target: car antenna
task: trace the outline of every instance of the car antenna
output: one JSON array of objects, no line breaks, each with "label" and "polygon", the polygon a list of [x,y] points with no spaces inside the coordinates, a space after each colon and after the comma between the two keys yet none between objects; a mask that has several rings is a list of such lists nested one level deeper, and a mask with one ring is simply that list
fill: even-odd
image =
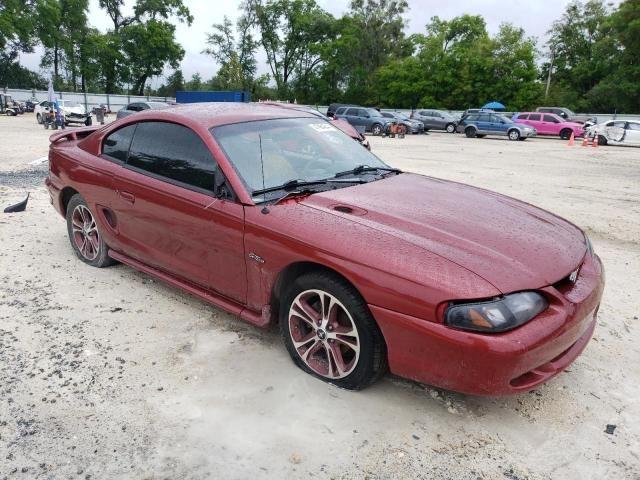
[{"label": "car antenna", "polygon": [[[263,201],[266,202],[266,195],[265,187],[264,164],[263,159],[262,142],[262,138],[260,133],[259,135],[260,158],[261,164],[262,179],[263,187]],[[261,211],[262,214],[267,214],[271,211],[266,207],[268,206],[264,206]]]}]

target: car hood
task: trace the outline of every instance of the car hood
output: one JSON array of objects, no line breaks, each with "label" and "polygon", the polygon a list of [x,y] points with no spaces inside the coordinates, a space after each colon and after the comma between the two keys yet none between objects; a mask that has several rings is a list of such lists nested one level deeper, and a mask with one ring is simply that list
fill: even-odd
[{"label": "car hood", "polygon": [[84,115],[85,111],[83,107],[68,107],[64,106],[60,109],[66,114],[72,113],[77,114]]},{"label": "car hood", "polygon": [[[564,278],[577,268],[586,253],[585,236],[578,227],[548,212],[506,196],[466,185],[419,175],[405,173],[365,184],[314,194],[301,201],[303,205],[365,225],[384,234],[384,244],[371,246],[372,249],[388,250],[388,255],[402,255],[404,242],[412,244],[457,264],[482,277],[503,293],[543,287],[555,283]],[[348,227],[345,232],[344,241],[348,241]]]}]

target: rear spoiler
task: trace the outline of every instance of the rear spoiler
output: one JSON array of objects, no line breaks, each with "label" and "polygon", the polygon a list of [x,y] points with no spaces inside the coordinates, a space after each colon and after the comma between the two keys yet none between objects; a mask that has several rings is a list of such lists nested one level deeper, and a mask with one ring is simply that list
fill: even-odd
[{"label": "rear spoiler", "polygon": [[63,140],[68,141],[74,141],[81,140],[102,127],[103,126],[91,126],[87,127],[79,128],[55,133],[49,137],[50,143],[53,144]]}]

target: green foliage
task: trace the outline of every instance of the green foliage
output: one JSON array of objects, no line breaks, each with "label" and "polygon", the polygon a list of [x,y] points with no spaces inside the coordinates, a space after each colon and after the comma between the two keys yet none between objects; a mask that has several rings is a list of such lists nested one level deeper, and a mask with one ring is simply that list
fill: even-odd
[{"label": "green foliage", "polygon": [[0,52],[0,83],[1,87],[20,88],[47,89],[47,81],[37,74],[21,66],[17,60],[18,56],[17,52]]},{"label": "green foliage", "polygon": [[253,91],[257,66],[255,55],[258,45],[251,34],[251,22],[245,13],[238,21],[237,28],[239,38],[236,43],[232,21],[226,15],[222,24],[213,24],[214,32],[207,35],[207,43],[209,47],[203,51],[211,56],[221,65],[216,77],[216,89],[235,90],[244,90]]},{"label": "green foliage", "polygon": [[291,83],[296,77],[304,84],[302,88],[309,88],[308,82],[311,74],[319,63],[320,46],[327,38],[334,20],[332,16],[318,6],[314,0],[247,0],[244,5],[245,18],[255,25],[260,35],[260,42],[266,54],[272,77],[275,81],[279,98],[293,100]]},{"label": "green foliage", "polygon": [[132,91],[139,95],[143,95],[146,82],[151,76],[161,74],[165,65],[169,65],[175,69],[179,67],[179,61],[184,57],[184,50],[175,40],[175,26],[169,22],[151,19],[143,23],[133,23],[124,27],[120,31],[123,52],[127,60],[128,70],[124,79],[133,86]]},{"label": "green foliage", "polygon": [[35,7],[33,0],[3,0],[0,3],[0,51],[4,51],[6,47],[11,51],[31,51],[34,41],[34,34],[33,14]]},{"label": "green foliage", "polygon": [[[175,39],[175,21],[190,23],[194,20],[183,0],[131,0],[133,9],[125,9],[125,0],[98,0],[98,4],[111,21],[112,27],[104,33],[88,26],[88,0],[0,0],[0,83],[37,85],[42,79],[17,65],[18,51],[31,51],[38,42],[45,48],[41,66],[53,69],[56,88],[143,93],[150,77],[159,75],[169,66],[175,71],[157,93],[172,96],[178,89],[239,89],[251,91],[254,98],[296,100],[300,103],[323,104],[338,101],[388,107],[435,107],[453,109],[476,107],[493,100],[501,101],[511,110],[529,110],[543,103],[568,107],[580,111],[640,112],[640,0],[623,0],[618,6],[599,0],[574,0],[550,29],[543,58],[537,50],[536,40],[514,25],[504,23],[494,35],[488,34],[484,18],[478,15],[462,15],[450,19],[432,18],[421,34],[405,36],[407,0],[351,0],[348,12],[336,19],[312,0],[243,0],[240,7],[241,14],[235,24],[227,18],[212,27],[204,51],[220,66],[215,76],[207,81],[197,74],[186,82],[179,66],[185,52]],[[264,49],[271,74],[258,76],[257,56],[259,48]]]}]

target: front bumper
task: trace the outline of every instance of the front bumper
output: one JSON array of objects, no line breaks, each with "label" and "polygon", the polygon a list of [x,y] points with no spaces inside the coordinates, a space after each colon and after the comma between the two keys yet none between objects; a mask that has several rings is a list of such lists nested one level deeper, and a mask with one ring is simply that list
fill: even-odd
[{"label": "front bumper", "polygon": [[568,281],[540,289],[549,301],[550,307],[533,320],[514,330],[500,334],[481,334],[452,329],[442,324],[428,321],[371,305],[369,306],[381,329],[387,345],[390,370],[396,375],[427,384],[468,394],[488,396],[512,394],[532,390],[568,367],[585,348],[593,333],[604,285],[604,270],[598,257],[588,255],[580,269],[575,285]]},{"label": "front bumper", "polygon": [[533,131],[521,130],[520,133],[522,138],[532,138],[537,136],[537,131]]}]

